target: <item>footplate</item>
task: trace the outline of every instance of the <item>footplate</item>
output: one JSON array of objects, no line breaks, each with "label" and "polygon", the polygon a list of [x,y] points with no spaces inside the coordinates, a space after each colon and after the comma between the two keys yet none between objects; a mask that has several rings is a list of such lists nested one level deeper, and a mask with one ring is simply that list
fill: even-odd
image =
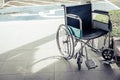
[{"label": "footplate", "polygon": [[97,67],[97,66],[93,60],[91,59],[89,59],[85,61],[85,63],[88,69],[93,69]]}]

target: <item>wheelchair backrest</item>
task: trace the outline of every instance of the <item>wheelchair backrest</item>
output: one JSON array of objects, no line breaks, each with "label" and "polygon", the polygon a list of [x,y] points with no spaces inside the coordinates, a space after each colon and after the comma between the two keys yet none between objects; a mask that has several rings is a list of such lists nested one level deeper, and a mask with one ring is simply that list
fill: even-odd
[{"label": "wheelchair backrest", "polygon": [[[82,5],[78,5],[72,6],[67,6],[66,9],[65,14],[74,14],[79,16],[82,20],[82,27],[83,33],[85,31],[89,31],[87,30],[91,29],[92,25],[92,13],[91,4],[86,4]],[[68,17],[66,17],[66,21],[65,19],[67,25],[74,27],[78,29],[80,29],[80,25],[79,21]]]}]

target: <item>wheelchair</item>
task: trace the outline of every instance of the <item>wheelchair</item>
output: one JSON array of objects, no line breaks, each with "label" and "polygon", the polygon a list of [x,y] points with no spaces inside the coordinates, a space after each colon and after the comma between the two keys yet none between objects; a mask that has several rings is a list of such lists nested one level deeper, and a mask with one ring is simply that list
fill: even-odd
[{"label": "wheelchair", "polygon": [[[91,59],[89,59],[87,49],[87,47],[89,47],[94,51],[102,54],[102,56],[105,60],[106,61],[110,61],[113,57],[114,56],[112,47],[111,46],[111,37],[110,33],[112,30],[112,24],[111,22],[109,13],[106,11],[96,10],[92,11],[92,4],[90,3],[86,3],[88,4],[76,5],[71,5],[67,6],[65,5],[61,5],[64,9],[64,16],[65,24],[61,24],[58,29],[56,35],[56,39],[58,47],[58,48],[60,52],[66,60],[69,60],[73,58],[77,59],[78,70],[82,69],[81,68],[81,65],[83,61],[84,56],[86,60],[85,63],[88,69],[93,69],[97,67],[96,63]],[[94,48],[93,43],[92,43],[94,39],[101,37],[102,36],[104,36],[104,41],[103,46],[99,49]],[[98,21],[93,19],[93,13],[97,14],[101,14],[107,16],[108,18],[108,22],[106,23]],[[108,42],[108,47],[104,46],[106,45],[106,42]],[[81,46],[77,47],[78,43]],[[84,52],[86,53],[85,55],[83,54]]]}]

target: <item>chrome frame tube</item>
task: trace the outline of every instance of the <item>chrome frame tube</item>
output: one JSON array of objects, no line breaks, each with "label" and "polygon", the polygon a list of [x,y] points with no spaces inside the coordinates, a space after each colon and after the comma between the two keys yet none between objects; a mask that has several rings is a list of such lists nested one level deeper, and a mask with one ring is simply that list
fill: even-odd
[{"label": "chrome frame tube", "polygon": [[72,14],[67,14],[66,10],[66,6],[65,5],[61,5],[63,8],[64,6],[64,14],[65,24],[67,27],[67,17],[68,17],[78,20],[80,24],[80,29],[82,32],[82,20],[78,15]]}]

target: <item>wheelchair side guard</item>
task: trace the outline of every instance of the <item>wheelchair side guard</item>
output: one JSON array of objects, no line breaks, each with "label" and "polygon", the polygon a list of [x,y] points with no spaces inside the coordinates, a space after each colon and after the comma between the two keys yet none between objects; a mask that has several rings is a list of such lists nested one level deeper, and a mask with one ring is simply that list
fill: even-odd
[{"label": "wheelchair side guard", "polygon": [[80,37],[81,39],[83,35],[82,34],[82,30],[75,28],[71,26],[68,26],[69,29],[72,35],[80,39]]},{"label": "wheelchair side guard", "polygon": [[106,24],[107,23],[103,23],[100,21],[94,21],[96,22],[98,27],[99,27],[100,29],[99,24],[104,26],[107,25],[108,27],[104,29],[105,28],[100,28],[103,30],[108,31],[112,31],[112,24],[110,18],[109,12],[100,10],[95,10],[91,12],[94,12],[92,13],[100,14],[108,16],[108,23]]},{"label": "wheelchair side guard", "polygon": [[93,23],[93,28],[99,29],[107,31],[109,31],[109,25],[106,23],[95,20],[94,19],[92,25]]}]

